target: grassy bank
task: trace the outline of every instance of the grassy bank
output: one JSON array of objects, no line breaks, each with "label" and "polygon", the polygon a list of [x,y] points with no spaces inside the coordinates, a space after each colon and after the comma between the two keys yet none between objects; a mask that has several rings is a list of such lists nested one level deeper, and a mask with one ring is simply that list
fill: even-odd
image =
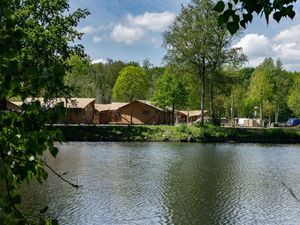
[{"label": "grassy bank", "polygon": [[212,126],[202,127],[188,126],[182,125],[180,126],[63,126],[59,127],[63,133],[67,141],[160,141],[183,142],[241,142],[248,143],[246,142],[269,143],[300,143],[300,130],[296,129],[278,128],[258,129],[232,128],[216,127]]}]

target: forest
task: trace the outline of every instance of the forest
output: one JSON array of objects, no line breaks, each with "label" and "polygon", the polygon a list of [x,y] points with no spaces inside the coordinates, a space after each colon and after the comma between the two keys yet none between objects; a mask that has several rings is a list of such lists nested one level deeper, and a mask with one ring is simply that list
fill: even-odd
[{"label": "forest", "polygon": [[[96,98],[96,103],[109,103],[113,101],[129,101],[135,99],[150,100],[155,104],[162,107],[172,107],[172,86],[177,95],[174,99],[175,109],[182,110],[193,110],[200,109],[201,105],[201,79],[177,68],[169,65],[165,66],[153,66],[148,59],[145,59],[141,65],[137,62],[131,62],[127,63],[120,61],[107,60],[107,63],[99,63],[93,64],[87,60],[83,60],[77,56],[72,56],[69,61],[73,68],[67,75],[65,82],[75,87],[73,95],[79,97],[85,97]],[[229,67],[224,67],[213,76],[213,78],[207,80],[206,91],[205,104],[211,116],[214,116],[216,120],[224,117],[229,118],[243,117],[252,118],[256,116],[260,118],[268,119],[274,122],[284,122],[291,117],[300,116],[300,104],[298,104],[300,97],[300,81],[299,72],[291,72],[282,68],[282,63],[279,58],[275,63],[271,58],[265,58],[263,62],[257,67],[243,67],[239,68]],[[136,67],[140,69],[140,73],[145,73],[143,88],[136,93],[132,99],[125,96],[129,88],[123,89],[125,93],[114,94],[113,90],[124,68]],[[130,86],[134,86],[134,82],[140,82],[136,78],[129,82]],[[141,83],[137,85],[141,87]]]}]

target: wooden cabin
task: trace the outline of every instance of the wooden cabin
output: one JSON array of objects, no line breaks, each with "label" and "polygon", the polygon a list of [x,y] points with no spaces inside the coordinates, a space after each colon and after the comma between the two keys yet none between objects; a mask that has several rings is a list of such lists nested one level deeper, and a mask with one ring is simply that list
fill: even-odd
[{"label": "wooden cabin", "polygon": [[115,111],[113,117],[114,121],[113,122],[121,124],[136,124],[153,125],[166,124],[170,124],[171,118],[170,119],[171,114],[169,112],[154,106],[148,101],[135,100],[127,104]]},{"label": "wooden cabin", "polygon": [[[178,111],[177,114],[177,121],[180,123],[191,123],[195,122],[201,118],[201,110],[190,110],[188,111]],[[208,111],[206,110],[204,110],[204,117],[207,118],[208,116]]]},{"label": "wooden cabin", "polygon": [[95,117],[94,122],[100,124],[141,124],[150,125],[167,124],[171,124],[171,112],[159,108],[154,106],[148,101],[135,100],[129,103],[114,102],[110,104],[96,104],[95,108],[98,113],[95,113]]},{"label": "wooden cabin", "polygon": [[[24,102],[25,103],[29,103],[33,101],[40,101],[41,105],[47,108],[50,108],[59,103],[63,102],[64,106],[66,109],[66,114],[64,120],[60,122],[62,123],[73,124],[81,124],[79,123],[91,124],[93,123],[95,106],[95,99],[91,98],[73,98],[69,99],[63,98],[56,98],[45,102],[43,98],[27,98]],[[23,102],[13,102],[11,103],[17,106],[22,106]]]},{"label": "wooden cabin", "polygon": [[114,112],[120,108],[128,104],[129,103],[116,102],[112,102],[114,103],[106,104],[95,104],[94,119],[94,123],[97,124],[107,124],[111,123],[116,120],[113,118],[115,113]]},{"label": "wooden cabin", "polygon": [[66,123],[77,124],[83,123],[88,124],[92,124],[94,119],[95,103],[95,99],[91,98],[72,98],[64,102],[64,106],[66,107],[66,114],[65,121]]}]

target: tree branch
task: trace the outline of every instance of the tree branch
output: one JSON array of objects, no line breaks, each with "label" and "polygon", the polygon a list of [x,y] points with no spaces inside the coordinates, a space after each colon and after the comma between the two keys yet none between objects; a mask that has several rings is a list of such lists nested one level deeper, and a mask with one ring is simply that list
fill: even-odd
[{"label": "tree branch", "polygon": [[299,202],[300,202],[300,200],[295,194],[292,189],[292,188],[289,187],[282,181],[283,186],[288,189],[291,195]]},{"label": "tree branch", "polygon": [[13,209],[24,221],[27,225],[31,225],[30,224],[23,214],[17,209],[14,203],[11,195],[10,190],[8,179],[7,175],[5,180],[6,182],[6,187],[9,200],[10,204]]},{"label": "tree branch", "polygon": [[[46,167],[53,173],[58,177],[65,182],[69,184],[73,187],[77,189],[81,187],[80,185],[74,184],[73,183],[69,181],[64,178],[49,165],[48,165],[46,161],[42,160],[42,165],[44,165]],[[4,156],[12,159],[21,161],[26,162],[34,163],[35,164],[39,164],[39,162],[35,161],[36,160],[32,161],[31,161],[17,157],[5,154],[4,155]]]},{"label": "tree branch", "polygon": [[81,187],[80,185],[74,184],[64,178],[58,173],[50,166],[49,166],[45,161],[43,165],[46,167],[57,176],[62,180],[69,184],[75,188],[77,189]]}]

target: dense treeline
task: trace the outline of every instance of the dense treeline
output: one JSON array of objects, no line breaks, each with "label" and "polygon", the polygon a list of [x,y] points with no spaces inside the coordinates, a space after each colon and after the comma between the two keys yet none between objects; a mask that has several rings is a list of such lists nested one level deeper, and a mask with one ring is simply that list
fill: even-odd
[{"label": "dense treeline", "polygon": [[[276,122],[284,122],[290,117],[300,116],[300,108],[298,103],[300,98],[299,72],[290,72],[283,69],[280,59],[274,62],[272,58],[267,58],[256,68],[247,67],[241,68],[225,67],[214,76],[214,79],[208,80],[206,88],[208,93],[205,98],[207,109],[211,113],[213,107],[214,115],[217,120],[223,117],[230,119],[237,117],[242,117],[253,118],[254,116]],[[113,89],[124,68],[137,67],[145,74],[146,81],[143,91],[138,92],[134,98],[153,101],[159,106],[163,108],[170,108],[174,105],[176,109],[187,109],[191,110],[200,109],[201,105],[201,80],[197,77],[183,71],[173,66],[163,66],[159,67],[151,65],[146,59],[141,66],[136,62],[127,63],[120,61],[107,60],[107,63],[101,63],[93,64],[83,61],[76,57],[72,57],[71,60],[76,65],[68,75],[66,81],[69,84],[75,85],[75,95],[79,97],[89,97],[96,98],[97,103],[108,103],[112,101],[122,101],[124,96],[120,96],[113,98]],[[133,86],[137,79],[130,80],[130,85]]]}]

